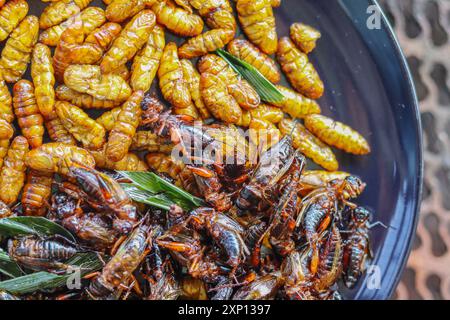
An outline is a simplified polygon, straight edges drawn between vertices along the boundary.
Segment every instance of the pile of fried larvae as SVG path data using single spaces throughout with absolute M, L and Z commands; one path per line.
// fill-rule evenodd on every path
M 29 4 L 24 0 L 2 0 L 0 4 L 0 39 L 4 44 L 0 60 L 0 180 L 1 218 L 17 215 L 46 217 L 74 233 L 77 244 L 62 238 L 15 237 L 1 243 L 12 259 L 27 270 L 61 272 L 65 262 L 81 250 L 97 251 L 105 264 L 98 272 L 85 276 L 81 290 L 58 289 L 54 292 L 36 293 L 35 297 L 50 299 L 66 296 L 75 299 L 340 299 L 337 282 L 352 288 L 362 275 L 369 252 L 369 211 L 351 202 L 363 192 L 365 185 L 359 178 L 338 170 L 338 163 L 331 146 L 359 156 L 370 153 L 369 144 L 360 134 L 347 126 L 322 115 L 317 100 L 323 95 L 324 85 L 308 57 L 320 36 L 319 31 L 301 23 L 292 24 L 290 37 L 278 39 L 273 8 L 282 5 L 279 0 L 164 0 L 104 0 L 104 8 L 92 6 L 90 0 L 42 0 L 49 3 L 39 17 L 28 14 Z M 205 205 L 188 212 L 174 204 L 169 211 L 159 210 L 132 201 L 119 183 L 116 171 L 152 171 L 192 194 L 205 200 Z M 255 67 L 284 95 L 283 101 L 271 104 L 263 103 L 254 87 L 240 76 L 215 51 L 221 48 Z M 237 164 L 220 163 L 217 158 L 212 162 L 185 164 L 170 157 L 174 146 L 181 144 L 184 158 L 193 159 L 199 147 L 183 142 L 202 137 L 203 147 L 215 145 L 220 152 L 225 144 L 233 155 L 246 160 Z M 164 41 L 166 32 L 186 39 L 180 46 Z M 306 156 L 326 170 L 306 170 Z M 150 93 L 152 82 L 158 83 L 163 100 Z M 257 162 L 249 161 L 248 150 L 259 150 Z M 283 72 L 293 88 L 278 85 Z M 246 37 L 236 38 L 238 21 Z M 244 137 L 239 128 L 252 129 L 253 134 Z M 32 81 L 23 79 L 29 63 Z M 13 297 L 8 292 L 0 292 L 2 298 Z M 198 122 L 205 122 L 201 129 L 197 129 Z

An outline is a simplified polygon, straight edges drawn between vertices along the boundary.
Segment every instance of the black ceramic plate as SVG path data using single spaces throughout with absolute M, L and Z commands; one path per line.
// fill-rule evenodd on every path
M 369 156 L 359 157 L 338 153 L 341 169 L 361 176 L 368 186 L 358 203 L 368 206 L 375 212 L 374 220 L 380 221 L 390 228 L 377 227 L 373 228 L 371 235 L 374 258 L 371 264 L 378 267 L 373 269 L 375 273 L 362 278 L 355 289 L 343 291 L 345 299 L 385 299 L 390 297 L 399 279 L 408 256 L 416 225 L 422 182 L 422 157 L 420 120 L 415 92 L 409 71 L 402 53 L 392 31 L 384 17 L 382 17 L 380 29 L 369 30 L 366 23 L 369 17 L 367 9 L 375 3 L 371 0 L 282 0 L 282 6 L 275 10 L 277 19 L 278 32 L 280 36 L 288 35 L 290 24 L 299 21 L 312 25 L 321 31 L 323 35 L 316 50 L 311 54 L 311 58 L 325 83 L 327 92 L 320 101 L 323 113 L 352 126 L 368 138 L 373 150 Z M 29 1 L 32 13 L 38 15 L 46 4 L 39 1 Z M 91 5 L 103 6 L 102 1 L 93 1 Z M 381 279 L 378 287 L 374 288 L 377 282 L 378 271 Z

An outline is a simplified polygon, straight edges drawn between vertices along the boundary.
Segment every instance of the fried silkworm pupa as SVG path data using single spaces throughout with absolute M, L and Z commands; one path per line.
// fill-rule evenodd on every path
M 225 29 L 236 30 L 236 21 L 233 14 L 233 10 L 228 0 L 187 0 L 192 7 L 194 7 L 205 20 L 207 25 L 212 29 Z
M 44 10 L 41 15 L 39 19 L 39 25 L 41 29 L 47 29 L 53 26 L 57 25 L 75 15 L 88 6 L 92 0 L 60 0 L 62 1 L 53 2 L 48 6 Z
M 14 29 L 6 43 L 1 55 L 0 63 L 0 67 L 2 70 L 4 79 L 8 82 L 13 83 L 18 81 L 24 74 L 30 61 L 33 48 L 37 41 L 39 29 L 38 18 L 34 16 L 28 16 Z
M 273 105 L 282 109 L 282 110 L 293 118 L 303 118 L 308 115 L 313 114 L 321 114 L 321 109 L 318 103 L 314 100 L 307 98 L 291 89 L 280 85 L 276 85 L 277 89 L 283 94 L 284 98 L 281 102 L 272 102 L 272 106 Z
M 158 71 L 159 85 L 164 98 L 172 104 L 176 114 L 182 114 L 190 116 L 196 119 L 198 118 L 198 113 L 191 99 L 190 92 L 184 78 L 183 70 L 177 52 L 177 47 L 175 43 L 171 42 L 165 46 Z
M 117 162 L 123 159 L 126 155 L 132 142 L 141 118 L 141 109 L 140 105 L 144 95 L 144 91 L 135 91 L 123 105 L 116 121 L 110 133 L 105 152 L 108 160 Z
M 147 92 L 150 88 L 158 70 L 158 69 L 165 45 L 165 38 L 164 29 L 158 25 L 156 25 L 151 32 L 146 45 L 141 52 L 136 55 L 133 62 L 131 72 L 131 86 L 135 91 L 140 90 Z
M 183 74 L 192 99 L 202 119 L 207 119 L 211 117 L 211 115 L 209 111 L 205 105 L 201 94 L 200 85 L 200 81 L 201 77 L 199 73 L 195 67 L 190 60 L 184 59 L 180 61 L 183 70 Z
M 292 134 L 293 143 L 294 147 L 304 154 L 306 156 L 312 159 L 317 164 L 330 171 L 337 171 L 339 166 L 339 165 L 335 156 L 331 149 L 307 130 L 303 125 L 290 119 L 283 119 L 279 124 L 279 129 L 283 135 L 288 135 Z
M 271 0 L 271 4 L 273 8 L 276 8 L 280 6 L 281 4 L 281 0 Z
M 320 170 L 312 170 L 308 171 L 304 171 L 301 177 L 300 184 L 300 191 L 303 196 L 318 188 L 326 187 L 331 181 L 336 180 L 342 180 L 351 175 L 346 172 L 339 171 L 331 172 Z
M 99 149 L 104 145 L 106 132 L 104 128 L 94 120 L 87 115 L 82 109 L 67 102 L 63 101 L 58 101 L 55 105 L 55 110 L 65 129 L 70 133 L 71 133 L 76 140 L 81 142 L 84 147 L 88 149 Z
M 94 157 L 96 164 L 97 168 L 110 170 L 127 171 L 147 171 L 148 169 L 146 163 L 141 160 L 136 154 L 132 153 L 128 153 L 119 161 L 115 162 L 110 160 L 106 157 L 105 150 L 104 149 L 100 150 L 90 150 L 91 155 Z
M 27 167 L 39 171 L 50 173 L 58 173 L 67 176 L 70 174 L 70 167 L 76 164 L 81 164 L 87 167 L 94 168 L 95 166 L 95 161 L 89 151 L 79 147 L 58 142 L 53 142 L 44 144 L 38 148 L 31 150 L 26 156 L 25 160 Z
M 348 126 L 342 123 L 322 115 L 310 115 L 305 118 L 305 124 L 306 128 L 321 140 L 326 143 L 337 148 L 356 155 L 364 155 L 370 153 L 370 147 L 366 139 L 360 134 Z
M 40 34 L 39 38 L 39 42 L 49 46 L 57 46 L 58 43 L 63 32 L 72 24 L 77 20 L 75 19 L 80 19 L 83 23 L 83 30 L 84 34 L 88 34 L 105 23 L 106 19 L 103 9 L 96 7 L 88 7 L 76 15 L 71 17 L 67 20 L 57 25 L 51 27 L 45 30 Z
M 271 3 L 271 0 L 238 0 L 236 6 L 239 20 L 245 33 L 251 42 L 260 48 L 266 54 L 271 55 L 277 51 L 278 37 L 276 32 L 275 19 Z
M 262 52 L 250 42 L 246 40 L 240 39 L 236 39 L 228 44 L 228 51 L 235 56 L 240 59 L 252 65 L 266 77 L 270 81 L 277 84 L 280 80 L 281 76 L 279 69 L 274 60 Z
M 193 37 L 201 34 L 203 29 L 204 25 L 203 21 L 200 16 L 196 15 L 176 6 L 171 0 L 157 0 L 155 4 L 151 8 L 156 15 L 158 23 L 166 27 L 167 29 L 176 34 L 183 37 Z
M 12 97 L 8 87 L 6 83 L 3 78 L 3 74 L 0 68 L 0 119 L 2 119 L 10 123 L 14 120 L 14 114 L 12 104 Z
M 321 33 L 317 30 L 310 26 L 300 23 L 293 23 L 290 28 L 290 38 L 300 50 L 306 54 L 310 53 L 315 49 L 317 40 L 321 38 Z
M 129 98 L 132 92 L 130 87 L 126 81 L 120 76 L 112 74 L 102 74 L 100 67 L 95 65 L 70 65 L 66 70 L 64 74 L 64 82 L 66 86 L 76 91 L 89 94 L 95 98 L 102 100 L 112 100 L 122 102 Z
M 130 150 L 137 151 L 159 152 L 161 153 L 170 154 L 173 148 L 173 144 L 168 142 L 163 141 L 159 136 L 150 131 L 137 131 L 134 137 L 133 136 L 133 141 L 130 147 Z
M 20 21 L 24 19 L 28 12 L 29 8 L 27 1 L 23 0 L 10 0 L 1 8 L 0 13 L 0 41 L 5 40 L 14 28 L 16 28 Z
M 104 112 L 101 116 L 96 119 L 96 122 L 103 126 L 107 132 L 111 131 L 113 129 L 115 122 L 116 122 L 121 111 L 121 107 L 116 107 L 111 110 Z
M 105 52 L 111 45 L 116 38 L 120 33 L 122 29 L 121 25 L 114 23 L 109 22 L 102 25 L 91 32 L 87 36 L 84 43 L 89 43 L 97 47 L 99 51 Z
M 22 136 L 17 136 L 12 142 L 1 170 L 0 189 L 0 198 L 5 204 L 10 205 L 16 202 L 24 184 L 26 167 L 24 162 L 25 156 L 29 150 L 28 140 Z
M 35 93 L 36 101 L 40 112 L 46 119 L 54 110 L 55 97 L 54 86 L 55 82 L 54 71 L 52 63 L 51 51 L 46 45 L 39 43 L 35 45 L 33 50 L 31 68 L 31 76 L 32 76 L 35 89 Z
M 137 52 L 144 46 L 147 41 L 152 30 L 155 25 L 155 14 L 150 10 L 144 10 L 134 16 L 130 22 L 129 21 L 119 35 L 114 41 L 111 47 L 104 56 L 100 64 L 101 70 L 104 73 L 109 73 L 120 66 L 125 64 L 134 57 Z
M 26 216 L 45 216 L 49 206 L 49 200 L 51 195 L 53 179 L 53 174 L 49 173 L 44 173 L 37 171 L 33 170 L 29 170 L 26 183 L 24 187 L 21 200 L 22 204 L 23 212 Z
M 178 51 L 181 58 L 185 58 L 188 59 L 201 56 L 209 52 L 213 52 L 223 47 L 232 40 L 235 34 L 235 31 L 231 29 L 213 29 L 194 37 L 189 39 L 184 43 L 181 46 Z
M 49 136 L 51 140 L 55 142 L 59 142 L 71 145 L 76 145 L 77 143 L 73 136 L 69 133 L 63 125 L 62 122 L 57 115 L 55 109 L 44 121 L 45 126 L 47 130 Z
M 14 129 L 10 123 L 3 119 L 0 119 L 0 168 L 2 167 L 4 158 L 7 154 L 9 146 L 10 139 L 13 137 L 14 133 Z
M 70 102 L 72 104 L 84 109 L 111 109 L 115 107 L 120 105 L 120 101 L 108 100 L 104 100 L 98 99 L 90 95 L 85 93 L 81 93 L 71 89 L 64 85 L 59 85 L 56 89 L 55 93 L 58 100 Z
M 296 91 L 311 99 L 318 99 L 323 95 L 324 89 L 324 85 L 317 72 L 309 60 L 308 56 L 295 47 L 291 40 L 287 37 L 283 37 L 280 41 L 278 46 L 277 57 L 283 71 Z
M 27 80 L 21 80 L 15 84 L 13 89 L 14 95 L 13 101 L 14 107 L 14 111 L 23 135 L 28 141 L 32 149 L 42 145 L 44 130 L 43 124 L 44 120 L 39 111 L 35 97 L 35 89 L 32 83 Z
M 150 6 L 154 4 L 155 0 L 114 0 L 109 3 L 106 9 L 106 16 L 109 21 L 116 22 L 123 22 L 128 18 L 133 16 L 140 11 L 144 9 L 146 5 Z

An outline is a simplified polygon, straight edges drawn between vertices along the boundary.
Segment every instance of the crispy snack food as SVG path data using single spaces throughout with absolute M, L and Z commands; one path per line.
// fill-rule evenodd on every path
M 47 29 L 53 26 L 57 25 L 66 20 L 72 16 L 78 14 L 82 10 L 88 6 L 92 0 L 61 0 L 56 2 L 52 2 L 50 5 L 45 8 L 39 19 L 39 25 L 41 29 Z
M 121 111 L 121 107 L 116 107 L 112 109 L 103 113 L 101 116 L 96 119 L 96 123 L 97 122 L 103 126 L 107 132 L 111 131 L 113 129 L 115 122 L 116 122 Z
M 255 67 L 263 75 L 270 81 L 274 83 L 278 83 L 280 81 L 281 75 L 278 67 L 275 62 L 268 56 L 262 52 L 250 42 L 246 40 L 240 39 L 236 39 L 228 44 L 228 51 L 235 56 L 240 59 L 249 63 Z
M 131 72 L 131 86 L 135 91 L 140 90 L 147 92 L 150 88 L 158 70 L 158 69 L 165 45 L 165 37 L 164 30 L 160 25 L 156 25 L 151 32 L 146 45 L 141 52 L 136 55 L 133 62 Z
M 209 52 L 212 52 L 218 49 L 222 48 L 234 38 L 235 31 L 231 29 L 213 29 L 199 35 L 195 37 L 191 38 L 181 45 L 179 49 L 179 54 L 181 58 L 188 58 L 188 59 L 201 56 Z
M 109 139 L 107 143 L 105 152 L 108 159 L 116 162 L 122 160 L 126 155 L 133 140 L 133 138 L 139 125 L 142 111 L 140 105 L 144 95 L 144 91 L 135 91 L 123 105 L 116 121 L 109 135 Z
M 342 123 L 322 115 L 310 115 L 305 118 L 305 124 L 306 128 L 321 140 L 326 143 L 337 148 L 356 155 L 364 155 L 370 153 L 370 147 L 366 139 L 360 134 L 348 126 Z
M 4 158 L 7 154 L 10 140 L 14 134 L 14 129 L 10 123 L 3 119 L 0 119 L 0 168 L 2 167 Z
M 9 0 L 0 10 L 0 41 L 5 40 L 15 27 L 16 28 L 20 21 L 24 19 L 28 12 L 29 8 L 27 1 L 23 0 Z
M 4 81 L 1 69 L 0 70 L 0 119 L 2 119 L 10 123 L 14 120 L 14 115 L 12 105 L 12 99 L 11 94 L 5 81 Z
M 86 167 L 95 168 L 95 161 L 89 151 L 79 147 L 58 142 L 53 142 L 44 144 L 38 148 L 32 150 L 26 155 L 25 160 L 27 167 L 39 171 L 49 173 L 58 173 L 66 176 L 70 175 L 70 167 L 76 164 L 80 164 Z
M 321 113 L 321 109 L 317 102 L 311 99 L 307 98 L 291 89 L 280 85 L 276 85 L 277 89 L 282 93 L 284 97 L 283 101 L 278 103 L 274 101 L 272 104 L 282 109 L 285 113 L 289 114 L 293 118 L 303 118 L 310 114 L 317 114 Z
M 39 29 L 38 18 L 34 16 L 28 16 L 16 27 L 7 41 L 1 55 L 0 63 L 0 67 L 2 70 L 4 79 L 8 82 L 13 83 L 18 81 L 24 74 L 30 61 L 33 48 L 37 41 Z
M 346 172 L 338 171 L 332 172 L 321 170 L 310 170 L 308 171 L 304 171 L 301 177 L 301 190 L 302 194 L 306 194 L 318 188 L 323 188 L 327 186 L 330 182 L 337 179 L 343 180 L 351 175 Z
M 201 34 L 203 29 L 204 25 L 203 21 L 200 16 L 196 15 L 176 6 L 171 0 L 157 0 L 153 6 L 151 7 L 157 18 L 157 22 L 165 27 L 172 32 L 180 36 L 187 37 L 193 37 Z
M 26 138 L 22 136 L 17 136 L 12 142 L 1 170 L 0 189 L 0 198 L 5 204 L 9 205 L 14 204 L 17 200 L 24 184 L 26 167 L 24 161 L 25 156 L 29 150 L 29 146 Z
M 86 109 L 111 109 L 119 105 L 120 105 L 120 101 L 108 100 L 102 100 L 85 93 L 81 93 L 77 91 L 71 89 L 64 85 L 61 85 L 56 88 L 56 96 L 58 100 L 67 101 L 81 108 Z
M 147 6 L 150 6 L 154 4 L 156 0 L 114 0 L 108 3 L 106 10 L 106 16 L 109 21 L 116 22 L 123 22 L 128 18 L 133 16 L 137 13 L 142 10 Z
M 31 68 L 31 76 L 32 76 L 35 89 L 35 93 L 36 101 L 40 112 L 46 119 L 54 110 L 55 97 L 54 86 L 55 82 L 54 71 L 52 63 L 51 51 L 46 45 L 39 43 L 35 45 L 33 50 Z
M 309 98 L 314 99 L 318 99 L 323 95 L 324 89 L 324 85 L 313 65 L 309 61 L 308 56 L 295 47 L 291 40 L 287 37 L 283 37 L 280 41 L 278 46 L 277 57 L 283 71 L 286 75 L 295 90 Z
M 122 31 L 122 27 L 116 23 L 111 23 L 109 22 L 104 24 L 100 27 L 92 31 L 85 39 L 85 43 L 91 44 L 97 48 L 97 51 L 105 52 L 110 47 L 112 43 L 120 33 Z
M 59 142 L 71 145 L 76 145 L 77 143 L 73 136 L 66 130 L 61 121 L 57 115 L 54 109 L 53 112 L 46 118 L 44 123 L 47 130 L 49 136 L 51 140 L 55 142 Z
M 236 6 L 239 20 L 245 33 L 251 42 L 260 48 L 265 53 L 271 55 L 277 51 L 278 39 L 276 31 L 275 20 L 271 3 L 271 0 L 238 0 Z
M 89 117 L 84 111 L 76 106 L 64 101 L 58 101 L 55 105 L 55 110 L 65 129 L 70 133 L 71 133 L 76 140 L 81 142 L 84 147 L 90 149 L 99 149 L 105 144 L 105 135 L 106 133 L 104 128 L 94 120 Z
M 269 122 L 275 124 L 279 123 L 284 117 L 284 113 L 280 108 L 276 107 L 263 103 L 261 103 L 257 108 L 250 110 L 244 110 L 241 118 L 237 125 L 244 127 L 249 127 L 252 120 L 257 119 Z
M 310 26 L 300 23 L 293 23 L 290 28 L 290 38 L 300 50 L 306 54 L 310 53 L 315 49 L 317 40 L 321 38 L 321 33 L 317 30 Z
M 38 147 L 42 144 L 44 132 L 43 122 L 43 118 L 39 111 L 35 96 L 35 89 L 32 83 L 27 80 L 21 80 L 15 84 L 13 90 L 14 95 L 13 99 L 14 111 L 23 135 L 28 141 L 32 149 Z
M 144 46 L 155 24 L 155 14 L 150 10 L 143 10 L 133 17 L 131 21 L 127 23 L 127 24 L 121 32 L 119 36 L 115 39 L 112 45 L 103 58 L 100 64 L 101 69 L 104 74 L 112 71 L 120 66 L 125 64 L 134 57 L 137 52 Z
M 339 166 L 335 156 L 331 149 L 308 131 L 303 125 L 290 119 L 283 119 L 279 124 L 279 129 L 283 135 L 288 135 L 292 134 L 293 144 L 295 148 L 296 148 L 306 156 L 312 159 L 317 164 L 330 171 L 337 171 Z
M 211 117 L 211 115 L 209 111 L 205 105 L 201 94 L 200 85 L 200 81 L 201 77 L 199 73 L 195 67 L 190 60 L 184 59 L 180 61 L 183 71 L 184 78 L 188 88 L 191 95 L 192 100 L 194 103 L 202 119 L 207 119 Z
M 233 10 L 228 0 L 187 0 L 192 7 L 194 7 L 205 20 L 207 25 L 212 29 L 225 29 L 236 30 L 236 21 L 234 17 Z
M 145 162 L 139 159 L 137 155 L 133 153 L 128 153 L 119 161 L 114 161 L 108 160 L 104 149 L 100 150 L 90 150 L 91 155 L 94 157 L 96 164 L 97 168 L 103 169 L 125 171 L 147 171 L 148 167 Z
M 157 135 L 150 131 L 137 131 L 134 137 L 133 136 L 133 141 L 130 147 L 130 150 L 143 151 L 153 152 L 157 152 L 169 154 L 173 148 L 173 144 L 165 141 L 157 136 Z
M 24 215 L 29 216 L 44 216 L 46 215 L 52 190 L 53 174 L 49 173 L 44 173 L 37 171 L 33 170 L 29 170 L 26 183 L 24 187 L 21 199 L 23 211 Z
M 77 20 L 75 19 L 81 19 L 83 23 L 83 30 L 84 34 L 88 34 L 105 23 L 106 19 L 104 10 L 100 8 L 96 7 L 88 7 L 82 11 L 78 14 L 71 17 L 67 20 L 57 25 L 51 27 L 41 32 L 39 39 L 40 42 L 49 46 L 56 46 L 58 43 L 63 32 L 72 24 Z
M 125 101 L 132 94 L 131 89 L 127 83 L 122 77 L 112 74 L 102 74 L 100 67 L 93 65 L 70 65 L 64 73 L 64 83 L 70 88 L 81 93 L 86 93 L 100 100 L 112 100 L 120 102 Z
M 158 71 L 159 85 L 164 98 L 172 104 L 176 114 L 183 114 L 188 115 L 196 119 L 198 118 L 198 113 L 191 99 L 191 95 L 185 80 L 181 63 L 178 57 L 176 44 L 172 42 L 165 46 Z
M 273 7 L 275 8 L 280 6 L 281 4 L 281 0 L 272 0 L 271 3 L 272 7 Z

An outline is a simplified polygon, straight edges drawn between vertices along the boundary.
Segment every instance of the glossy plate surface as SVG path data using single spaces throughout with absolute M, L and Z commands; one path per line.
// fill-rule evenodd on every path
M 351 156 L 338 152 L 341 169 L 361 176 L 368 186 L 358 203 L 367 206 L 375 212 L 374 219 L 383 223 L 390 228 L 374 227 L 371 234 L 374 258 L 371 264 L 375 266 L 373 275 L 365 275 L 354 290 L 343 290 L 344 299 L 385 299 L 390 297 L 399 279 L 408 256 L 416 225 L 422 181 L 422 156 L 420 119 L 413 84 L 402 53 L 394 36 L 384 17 L 381 17 L 381 29 L 370 30 L 365 23 L 369 17 L 368 8 L 375 3 L 371 0 L 282 0 L 282 7 L 275 9 L 279 36 L 288 35 L 290 24 L 300 21 L 312 25 L 323 33 L 316 50 L 310 56 L 326 85 L 326 93 L 320 101 L 324 114 L 350 125 L 367 137 L 374 151 L 369 156 L 361 157 Z M 31 13 L 39 15 L 46 4 L 39 1 L 30 1 Z M 93 1 L 91 5 L 103 6 L 102 1 Z M 381 277 L 377 288 L 377 274 Z

